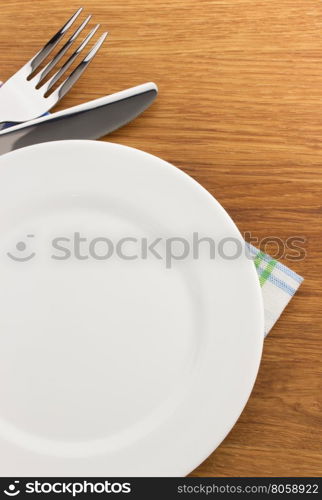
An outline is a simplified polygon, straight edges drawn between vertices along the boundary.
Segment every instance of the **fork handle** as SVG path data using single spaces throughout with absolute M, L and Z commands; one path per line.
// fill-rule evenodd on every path
M 18 115 L 15 108 L 16 107 L 12 104 L 17 102 L 17 94 L 18 90 L 16 88 L 16 93 L 13 92 L 11 87 L 6 85 L 6 83 L 0 82 L 1 86 L 0 95 L 0 131 L 5 127 L 7 123 L 13 124 L 22 122 L 27 121 L 30 116 L 30 109 L 32 106 L 27 94 L 23 100 L 22 98 L 19 107 L 19 113 Z M 35 116 L 35 113 L 32 114 Z

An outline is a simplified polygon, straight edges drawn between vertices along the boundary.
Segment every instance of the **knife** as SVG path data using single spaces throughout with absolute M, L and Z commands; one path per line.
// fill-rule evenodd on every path
M 14 126 L 0 132 L 0 155 L 21 148 L 38 143 L 68 139 L 98 139 L 128 123 L 144 111 L 156 98 L 158 91 L 157 87 L 152 81 L 123 91 L 78 105 L 59 112 Z

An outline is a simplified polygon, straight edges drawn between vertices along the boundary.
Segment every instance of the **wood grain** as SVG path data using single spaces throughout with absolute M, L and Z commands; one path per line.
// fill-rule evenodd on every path
M 90 68 L 58 108 L 66 107 L 150 80 L 158 83 L 161 95 L 151 109 L 130 125 L 111 135 L 106 139 L 142 149 L 165 159 L 181 168 L 196 179 L 218 199 L 235 220 L 241 231 L 250 231 L 256 238 L 278 237 L 284 240 L 296 234 L 305 238 L 306 257 L 298 262 L 283 261 L 305 277 L 305 282 L 266 341 L 262 364 L 254 391 L 239 421 L 222 445 L 194 472 L 193 476 L 322 476 L 322 274 L 318 268 L 321 264 L 322 182 L 322 3 L 318 0 L 156 0 L 117 0 L 86 0 L 86 9 L 111 32 L 109 40 Z M 0 29 L 0 71 L 2 79 L 6 79 L 26 61 L 78 6 L 78 1 L 48 0 L 6 0 L 1 6 Z

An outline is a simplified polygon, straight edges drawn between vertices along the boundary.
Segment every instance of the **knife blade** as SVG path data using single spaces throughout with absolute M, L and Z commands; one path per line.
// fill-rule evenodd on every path
M 11 127 L 0 132 L 0 155 L 21 148 L 38 143 L 68 139 L 98 139 L 128 123 L 144 111 L 153 101 L 157 97 L 158 87 L 152 82 L 141 85 L 124 90 L 114 94 L 90 101 L 86 103 L 72 107 L 62 111 Z

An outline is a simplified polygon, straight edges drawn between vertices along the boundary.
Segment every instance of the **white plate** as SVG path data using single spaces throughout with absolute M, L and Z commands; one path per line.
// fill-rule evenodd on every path
M 34 146 L 5 155 L 0 160 L 0 473 L 4 476 L 180 476 L 188 474 L 220 444 L 239 416 L 252 390 L 260 361 L 263 339 L 263 311 L 261 295 L 254 265 L 244 254 L 232 260 L 227 259 L 242 240 L 237 228 L 217 201 L 195 181 L 175 167 L 146 153 L 119 145 L 88 141 L 61 141 Z M 191 246 L 193 233 L 213 239 L 217 250 L 224 237 L 232 239 L 215 259 L 210 259 L 208 241 L 199 244 L 199 259 L 190 257 L 169 263 L 169 249 L 180 254 L 187 244 L 168 238 L 183 237 Z M 123 243 L 123 256 L 141 254 L 141 258 L 129 261 L 114 254 L 107 258 L 112 246 L 102 237 L 109 238 L 114 246 L 124 237 L 138 238 Z M 143 249 L 156 238 L 163 238 L 155 248 L 162 259 Z M 73 245 L 76 232 L 87 240 Z M 51 257 L 65 257 L 71 252 L 69 259 L 58 260 Z M 168 247 L 168 269 L 164 257 Z

